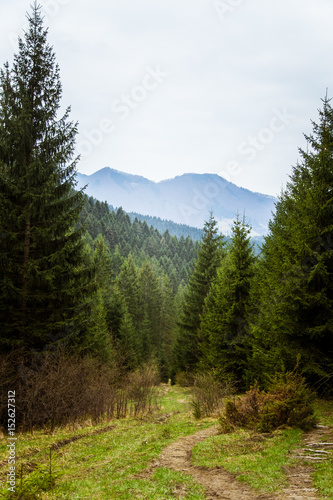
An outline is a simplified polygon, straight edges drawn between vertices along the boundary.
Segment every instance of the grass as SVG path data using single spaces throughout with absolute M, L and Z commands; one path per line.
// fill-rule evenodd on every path
M 172 386 L 167 393 L 163 390 L 159 403 L 159 409 L 153 414 L 138 418 L 126 418 L 93 426 L 88 423 L 80 429 L 74 430 L 70 428 L 57 429 L 51 435 L 41 431 L 30 434 L 17 435 L 17 484 L 20 484 L 20 471 L 23 466 L 22 482 L 26 492 L 22 495 L 6 496 L 6 488 L 0 489 L 0 498 L 12 498 L 28 500 L 81 500 L 138 499 L 163 500 L 178 498 L 193 500 L 205 500 L 205 496 L 202 487 L 196 483 L 192 477 L 166 468 L 148 468 L 168 444 L 181 437 L 216 424 L 216 420 L 209 418 L 197 421 L 192 417 L 189 390 Z M 298 447 L 303 433 L 296 429 L 288 429 L 265 435 L 243 430 L 210 438 L 193 447 L 192 464 L 208 467 L 222 466 L 236 475 L 240 481 L 244 481 L 260 491 L 270 492 L 279 491 L 285 484 L 287 478 L 283 468 L 292 462 L 290 451 Z M 327 499 L 333 500 L 333 474 L 332 459 L 315 465 L 314 481 L 321 494 Z M 333 425 L 333 402 L 321 401 L 317 405 L 317 412 L 321 425 Z M 8 455 L 6 440 L 2 440 L 0 447 L 0 462 L 6 462 Z M 4 483 L 9 468 L 5 464 L 0 470 L 0 480 Z M 54 444 L 51 456 L 52 474 L 48 481 L 50 462 L 50 448 Z
M 290 450 L 298 446 L 303 431 L 292 429 L 283 431 L 278 431 L 267 436 L 244 430 L 239 430 L 233 433 L 215 436 L 196 445 L 192 454 L 192 461 L 193 465 L 209 467 L 221 466 L 236 475 L 238 480 L 243 481 L 260 490 L 268 492 L 276 491 L 286 484 L 286 475 L 284 471 L 284 467 L 291 464 L 291 460 L 288 456 Z
M 68 429 L 58 429 L 51 435 L 38 431 L 34 435 L 26 434 L 18 436 L 17 452 L 18 458 L 16 466 L 18 471 L 23 466 L 24 485 L 35 473 L 31 471 L 38 466 L 47 468 L 50 446 L 75 436 L 81 438 L 54 449 L 52 453 L 53 468 L 57 477 L 56 484 L 48 491 L 43 491 L 40 487 L 40 496 L 32 496 L 33 488 L 31 484 L 31 498 L 41 498 L 46 500 L 63 499 L 88 499 L 108 500 L 112 498 L 127 499 L 140 498 L 163 499 L 175 498 L 176 491 L 182 492 L 182 497 L 195 500 L 204 500 L 202 488 L 194 482 L 193 478 L 167 469 L 158 469 L 148 477 L 138 477 L 161 452 L 164 447 L 179 437 L 193 433 L 216 423 L 213 419 L 204 419 L 198 424 L 191 416 L 187 392 L 177 387 L 173 387 L 160 399 L 160 409 L 153 415 L 148 415 L 142 418 L 128 418 L 112 422 L 113 429 L 96 435 L 96 430 L 110 427 L 110 422 L 94 427 L 86 427 L 75 431 Z M 1 456 L 0 460 L 6 460 L 7 450 L 4 442 L 0 448 Z M 7 471 L 5 466 L 1 471 L 1 481 L 6 480 L 5 475 Z M 0 493 L 4 494 L 6 489 L 1 489 Z

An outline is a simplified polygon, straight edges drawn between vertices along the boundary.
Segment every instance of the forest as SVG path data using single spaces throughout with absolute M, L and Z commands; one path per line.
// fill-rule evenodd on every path
M 102 418 L 107 408 L 122 414 L 120 401 L 113 407 L 114 386 L 119 387 L 124 379 L 135 385 L 136 375 L 144 385 L 145 376 L 153 371 L 158 381 L 179 383 L 191 375 L 211 373 L 217 381 L 233 384 L 238 393 L 247 391 L 256 383 L 263 390 L 277 373 L 299 371 L 310 388 L 322 397 L 333 397 L 333 112 L 328 96 L 324 98 L 311 135 L 307 136 L 308 149 L 300 152 L 300 161 L 292 169 L 288 184 L 279 198 L 260 252 L 255 251 L 246 218 L 235 215 L 231 238 L 221 234 L 213 214 L 209 213 L 199 241 L 159 231 L 136 217 L 132 219 L 120 208 L 113 212 L 105 202 L 92 199 L 76 188 L 75 179 L 79 158 L 74 155 L 78 124 L 72 120 L 70 107 L 59 117 L 62 94 L 60 73 L 39 8 L 36 3 L 29 18 L 29 29 L 20 41 L 12 66 L 5 62 L 0 74 L 0 350 L 1 423 L 5 427 L 8 391 L 15 390 L 27 395 L 18 402 L 17 427 L 24 429 L 38 428 L 52 421 L 52 427 L 74 420 L 94 408 L 96 418 Z M 61 390 L 61 381 L 68 373 L 72 391 L 76 390 L 77 406 L 65 401 L 52 414 L 38 411 Z M 103 379 L 103 400 L 92 399 L 93 388 L 100 384 Z M 50 395 L 42 382 L 52 375 L 49 381 Z M 42 389 L 34 392 L 38 380 Z

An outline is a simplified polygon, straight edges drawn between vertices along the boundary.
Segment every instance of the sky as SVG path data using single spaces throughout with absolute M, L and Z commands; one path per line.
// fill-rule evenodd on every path
M 332 49 L 333 45 L 333 0 L 167 0 L 42 0 L 45 26 L 49 28 L 49 43 L 53 46 L 60 69 L 63 91 L 62 106 L 71 106 L 71 120 L 80 122 L 76 152 L 82 156 L 77 169 L 82 173 L 90 174 L 106 166 L 157 181 L 186 173 L 216 173 L 239 186 L 255 191 L 276 196 L 286 184 L 292 169 L 299 159 L 299 147 L 307 149 L 304 135 L 312 132 L 311 120 L 316 121 L 327 89 L 329 97 L 333 95 Z M 11 63 L 18 47 L 17 40 L 27 27 L 26 12 L 30 10 L 31 0 L 0 0 L 0 64 Z

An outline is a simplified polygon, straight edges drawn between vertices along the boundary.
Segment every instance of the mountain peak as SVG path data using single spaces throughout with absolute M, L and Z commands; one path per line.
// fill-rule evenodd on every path
M 248 221 L 252 226 L 254 233 L 260 235 L 267 233 L 269 219 L 274 208 L 275 198 L 241 188 L 221 177 L 216 174 L 208 174 L 187 173 L 157 183 L 142 176 L 122 172 L 109 167 L 105 167 L 91 175 L 78 174 L 78 188 L 82 187 L 88 183 L 86 190 L 87 194 L 103 201 L 105 200 L 115 207 L 122 207 L 128 212 L 134 212 L 170 220 L 179 223 L 201 228 L 209 217 L 209 212 L 213 211 L 214 216 L 223 228 L 230 226 L 237 213 L 245 213 Z

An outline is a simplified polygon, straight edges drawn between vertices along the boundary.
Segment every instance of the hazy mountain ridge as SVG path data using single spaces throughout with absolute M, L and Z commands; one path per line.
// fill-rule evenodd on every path
M 79 188 L 87 184 L 86 193 L 102 201 L 106 201 L 114 207 L 121 207 L 128 212 L 134 212 L 173 221 L 179 224 L 201 228 L 212 210 L 222 230 L 226 233 L 238 212 L 241 216 L 245 213 L 248 222 L 252 225 L 254 234 L 262 235 L 267 233 L 268 222 L 271 217 L 276 199 L 270 196 L 250 191 L 239 187 L 216 174 L 186 174 L 158 182 L 151 181 L 142 176 L 129 174 L 106 167 L 90 175 L 78 174 L 77 179 Z

